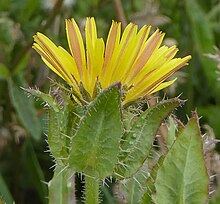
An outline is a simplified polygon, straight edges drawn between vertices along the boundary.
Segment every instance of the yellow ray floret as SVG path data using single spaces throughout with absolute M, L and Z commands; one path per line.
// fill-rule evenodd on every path
M 107 39 L 106 46 L 102 38 L 98 38 L 97 33 L 96 24 L 94 18 L 87 18 L 85 29 L 85 38 L 86 46 L 84 46 L 83 38 L 79 28 L 74 19 L 70 19 L 66 20 L 66 30 L 67 38 L 70 50 L 70 54 L 60 46 L 56 46 L 53 42 L 41 33 L 37 33 L 34 37 L 34 42 L 33 47 L 41 56 L 46 65 L 58 75 L 62 78 L 72 87 L 79 97 L 83 99 L 83 95 L 80 88 L 82 85 L 84 89 L 90 96 L 93 100 L 96 85 L 98 81 L 102 89 L 104 89 L 116 82 L 121 82 L 123 87 L 127 87 L 125 97 L 123 104 L 127 104 L 140 98 L 153 93 L 171 85 L 176 79 L 166 82 L 165 80 L 182 67 L 186 65 L 192 56 L 187 56 L 183 58 L 174 58 L 178 50 L 175 46 L 169 47 L 165 46 L 161 46 L 164 35 L 161 31 L 157 30 L 149 37 L 151 26 L 143 26 L 139 31 L 137 25 L 129 23 L 123 32 L 121 30 L 121 23 L 116 22 L 112 22 Z

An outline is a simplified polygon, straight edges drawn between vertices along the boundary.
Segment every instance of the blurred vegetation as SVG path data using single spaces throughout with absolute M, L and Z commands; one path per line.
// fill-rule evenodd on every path
M 92 1 L 86 0 L 81 1 L 77 0 L 21 0 L 17 1 L 11 0 L 0 0 L 0 7 L 0 195 L 4 196 L 5 201 L 10 204 L 13 200 L 17 203 L 47 203 L 47 187 L 44 183 L 51 179 L 53 172 L 53 164 L 47 151 L 47 146 L 45 133 L 47 132 L 46 110 L 42 107 L 41 102 L 28 98 L 21 87 L 35 86 L 47 93 L 50 87 L 48 77 L 55 78 L 54 74 L 47 69 L 39 57 L 31 48 L 33 35 L 39 31 L 44 33 L 57 43 L 67 48 L 64 19 L 74 17 L 83 29 L 86 16 L 95 16 L 99 33 L 105 40 L 112 19 L 122 21 L 123 25 L 131 21 L 139 25 L 150 24 L 155 28 L 159 27 L 166 35 L 164 43 L 168 45 L 176 44 L 180 50 L 177 56 L 193 55 L 190 65 L 177 73 L 178 79 L 177 83 L 164 91 L 169 98 L 182 94 L 181 99 L 189 99 L 185 106 L 179 110 L 178 116 L 183 122 L 187 120 L 186 114 L 190 114 L 190 110 L 198 110 L 199 115 L 203 116 L 201 122 L 204 126 L 203 131 L 207 131 L 207 137 L 220 139 L 220 76 L 218 72 L 220 68 L 220 51 L 214 47 L 220 47 L 220 0 L 165 0 L 161 1 L 157 0 L 96 0 Z M 212 180 L 212 203 L 220 203 L 220 158 L 219 154 L 220 146 L 217 145 L 216 150 L 207 156 L 207 165 L 211 175 L 215 175 Z M 111 197 L 108 191 L 103 189 L 107 203 L 111 203 Z

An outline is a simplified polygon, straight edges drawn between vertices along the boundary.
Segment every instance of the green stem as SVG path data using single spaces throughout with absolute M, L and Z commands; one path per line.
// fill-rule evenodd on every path
M 89 176 L 85 176 L 85 203 L 88 204 L 98 204 L 99 202 L 99 180 L 95 178 Z

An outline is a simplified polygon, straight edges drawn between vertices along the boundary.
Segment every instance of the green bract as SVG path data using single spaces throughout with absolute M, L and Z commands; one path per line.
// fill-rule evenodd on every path
M 112 87 L 105 91 L 101 94 L 93 101 L 89 105 L 85 113 L 80 122 L 76 133 L 72 139 L 71 144 L 71 148 L 69 158 L 69 163 L 70 167 L 75 171 L 80 172 L 102 179 L 112 174 L 113 168 L 117 160 L 117 156 L 119 152 L 119 143 L 122 132 L 121 116 L 120 107 L 120 103 L 119 86 L 117 85 Z

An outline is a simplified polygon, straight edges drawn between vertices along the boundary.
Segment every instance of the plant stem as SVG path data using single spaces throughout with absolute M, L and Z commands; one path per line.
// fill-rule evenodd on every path
M 85 203 L 88 204 L 98 204 L 99 202 L 99 180 L 95 178 L 89 176 L 85 176 Z

